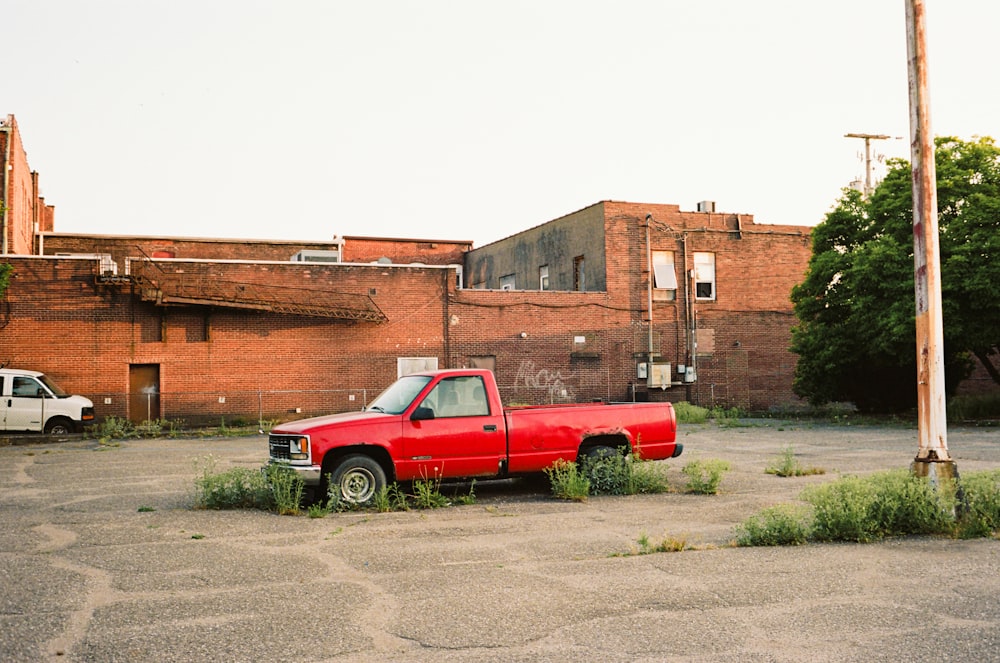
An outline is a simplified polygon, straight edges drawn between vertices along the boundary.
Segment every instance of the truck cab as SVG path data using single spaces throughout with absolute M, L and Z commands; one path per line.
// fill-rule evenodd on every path
M 0 431 L 44 432 L 50 434 L 80 433 L 85 425 L 94 421 L 94 404 L 87 398 L 67 393 L 42 372 L 28 370 L 0 368 Z

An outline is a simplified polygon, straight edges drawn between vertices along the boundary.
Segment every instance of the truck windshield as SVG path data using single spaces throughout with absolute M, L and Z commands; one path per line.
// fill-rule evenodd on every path
M 391 414 L 401 414 L 432 378 L 428 376 L 413 375 L 401 378 L 391 385 L 370 403 L 367 409 Z
M 37 378 L 58 398 L 64 398 L 70 395 L 61 388 L 46 375 L 42 375 Z

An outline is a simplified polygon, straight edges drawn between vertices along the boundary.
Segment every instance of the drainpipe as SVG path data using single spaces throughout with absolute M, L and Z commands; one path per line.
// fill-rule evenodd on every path
M 684 301 L 685 351 L 685 365 L 690 367 L 693 356 L 691 349 L 692 337 L 691 327 L 692 311 L 692 306 L 690 298 L 690 279 L 687 264 L 688 257 L 687 232 L 681 234 L 682 260 L 682 272 L 684 284 Z M 685 385 L 686 391 L 686 400 L 691 402 L 691 383 L 687 382 L 685 375 L 682 380 Z
M 652 219 L 651 214 L 647 214 L 645 218 L 645 232 L 647 267 L 648 268 L 647 281 L 648 329 L 647 377 L 653 369 L 653 303 L 652 299 L 653 279 L 654 277 L 651 256 L 650 223 Z
M 7 134 L 5 144 L 5 155 L 3 163 L 3 185 L 2 196 L 0 196 L 0 203 L 2 215 L 2 243 L 0 243 L 0 254 L 6 255 L 8 252 L 8 228 L 9 180 L 12 133 L 12 129 L 9 122 L 0 122 L 0 130 Z

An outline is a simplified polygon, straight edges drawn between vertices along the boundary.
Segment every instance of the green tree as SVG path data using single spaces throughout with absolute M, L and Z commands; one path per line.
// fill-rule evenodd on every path
M 887 175 L 866 200 L 859 192 L 847 189 L 823 222 L 813 230 L 813 252 L 804 282 L 793 288 L 792 299 L 799 323 L 792 331 L 792 350 L 799 355 L 793 390 L 814 404 L 849 400 L 865 411 L 889 411 L 913 407 L 916 400 L 916 355 L 912 217 L 911 165 L 906 160 L 891 160 Z M 935 140 L 946 379 L 948 393 L 971 371 L 973 357 L 978 359 L 998 384 L 1000 372 L 994 362 L 1000 350 L 1000 298 L 993 284 L 1000 283 L 1000 150 L 991 138 L 974 138 L 971 142 L 944 136 Z

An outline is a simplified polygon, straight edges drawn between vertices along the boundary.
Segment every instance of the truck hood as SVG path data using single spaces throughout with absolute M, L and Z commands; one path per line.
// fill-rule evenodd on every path
M 336 414 L 310 418 L 284 423 L 274 427 L 270 432 L 276 434 L 300 434 L 333 425 L 340 426 L 365 423 L 374 420 L 384 421 L 388 417 L 394 416 L 380 412 L 372 411 L 361 411 Z
M 77 395 L 69 395 L 71 396 L 61 397 L 57 399 L 61 403 L 68 403 L 80 406 L 82 408 L 93 408 L 93 404 L 91 400 L 85 397 Z

